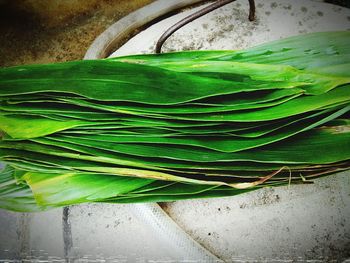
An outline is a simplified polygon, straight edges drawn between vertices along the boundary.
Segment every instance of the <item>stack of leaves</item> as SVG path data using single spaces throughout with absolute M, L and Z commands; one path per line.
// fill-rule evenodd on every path
M 140 55 L 99 60 L 79 61 L 46 65 L 19 66 L 0 69 L 0 160 L 8 165 L 0 173 L 0 207 L 20 211 L 35 211 L 84 202 L 109 202 L 116 203 L 178 200 L 182 199 L 230 196 L 267 186 L 276 186 L 300 182 L 309 182 L 316 177 L 348 169 L 350 162 L 350 32 L 327 32 L 288 38 L 241 51 L 196 51 L 151 55 Z

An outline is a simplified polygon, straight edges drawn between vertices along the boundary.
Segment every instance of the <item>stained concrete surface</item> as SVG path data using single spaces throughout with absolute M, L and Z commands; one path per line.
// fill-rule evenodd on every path
M 176 222 L 200 243 L 213 253 L 218 255 L 227 262 L 234 260 L 282 261 L 287 259 L 303 262 L 307 260 L 319 260 L 320 262 L 341 261 L 350 257 L 350 173 L 345 173 L 334 176 L 317 180 L 314 185 L 302 185 L 260 190 L 249 194 L 235 197 L 210 200 L 183 201 L 165 204 L 163 207 Z
M 48 1 L 44 0 L 2 0 L 0 3 L 0 66 L 7 66 L 23 64 L 44 63 L 56 62 L 82 59 L 86 51 L 93 40 L 109 26 L 114 22 L 135 10 L 153 1 L 151 0 L 101 0 L 103 1 L 91 0 L 87 1 L 83 0 L 52 0 Z
M 93 40 L 109 26 L 114 22 L 135 10 L 155 0 L 91 0 L 87 1 L 83 0 L 52 0 L 48 1 L 44 0 L 0 0 L 0 66 L 7 66 L 23 64 L 42 63 L 47 63 L 82 59 L 86 51 Z M 333 2 L 344 6 L 349 5 L 349 0 L 328 0 L 329 3 Z
M 177 31 L 164 43 L 162 51 L 167 52 L 185 50 L 233 49 L 242 49 L 269 41 L 294 35 L 320 31 L 350 30 L 350 13 L 349 9 L 333 5 L 320 3 L 321 1 L 269 1 L 256 1 L 257 17 L 254 22 L 248 22 L 248 13 L 249 9 L 247 1 L 238 1 L 216 10 L 204 17 L 200 18 Z M 169 18 L 151 27 L 147 30 L 142 32 L 130 40 L 123 46 L 115 52 L 112 56 L 117 56 L 139 53 L 154 53 L 156 42 L 167 27 L 163 25 L 165 22 L 169 26 L 175 23 L 180 19 L 185 17 L 187 13 L 182 13 L 175 17 Z

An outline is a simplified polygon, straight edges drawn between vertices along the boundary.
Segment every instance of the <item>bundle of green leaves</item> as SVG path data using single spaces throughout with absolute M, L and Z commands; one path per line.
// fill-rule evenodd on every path
M 0 174 L 0 207 L 17 211 L 36 211 L 85 202 L 103 202 L 120 203 L 170 201 L 191 198 L 201 198 L 230 196 L 261 188 L 297 183 L 310 182 L 314 178 L 348 169 L 350 156 L 350 32 L 325 32 L 293 37 L 238 51 L 193 51 L 151 55 L 138 55 L 99 60 L 77 61 L 56 64 L 19 66 L 0 69 L 0 160 L 7 164 Z

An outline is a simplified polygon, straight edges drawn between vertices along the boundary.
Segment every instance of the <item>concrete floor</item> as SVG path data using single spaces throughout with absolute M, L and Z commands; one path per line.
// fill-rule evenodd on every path
M 46 63 L 82 59 L 91 42 L 109 26 L 116 21 L 133 11 L 141 7 L 154 1 L 154 0 L 54 0 L 48 1 L 44 0 L 0 0 L 0 66 L 7 66 L 23 64 L 42 63 Z M 345 6 L 349 6 L 349 0 L 327 0 L 326 2 L 339 4 Z
M 82 59 L 86 51 L 94 39 L 113 23 L 133 11 L 153 1 L 151 0 L 91 0 L 87 1 L 81 0 L 54 0 L 50 1 L 42 0 L 26 0 L 22 1 L 2 0 L 0 4 L 0 66 L 7 66 L 24 64 L 57 62 Z

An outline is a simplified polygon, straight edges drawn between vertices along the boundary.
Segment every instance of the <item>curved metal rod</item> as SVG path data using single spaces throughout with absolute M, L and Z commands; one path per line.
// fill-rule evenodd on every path
M 248 0 L 249 2 L 249 9 L 250 7 L 249 14 L 249 21 L 254 21 L 255 19 L 255 10 L 256 12 L 255 1 L 253 0 Z
M 99 59 L 107 57 L 114 51 L 120 48 L 124 43 L 141 30 L 147 28 L 155 23 L 172 15 L 179 10 L 193 6 L 204 1 L 202 0 L 178 0 L 174 1 L 170 0 L 155 0 L 150 4 L 145 6 L 131 13 L 114 23 L 95 39 L 87 51 L 85 55 L 84 59 Z
M 185 25 L 195 20 L 200 17 L 205 15 L 229 3 L 236 1 L 237 0 L 219 0 L 214 3 L 188 16 L 178 22 L 165 31 L 161 37 L 159 39 L 156 45 L 156 48 L 155 53 L 159 54 L 164 43 L 172 34 L 181 28 Z M 250 11 L 249 12 L 249 20 L 252 21 L 255 19 L 255 1 L 253 0 L 249 0 Z

